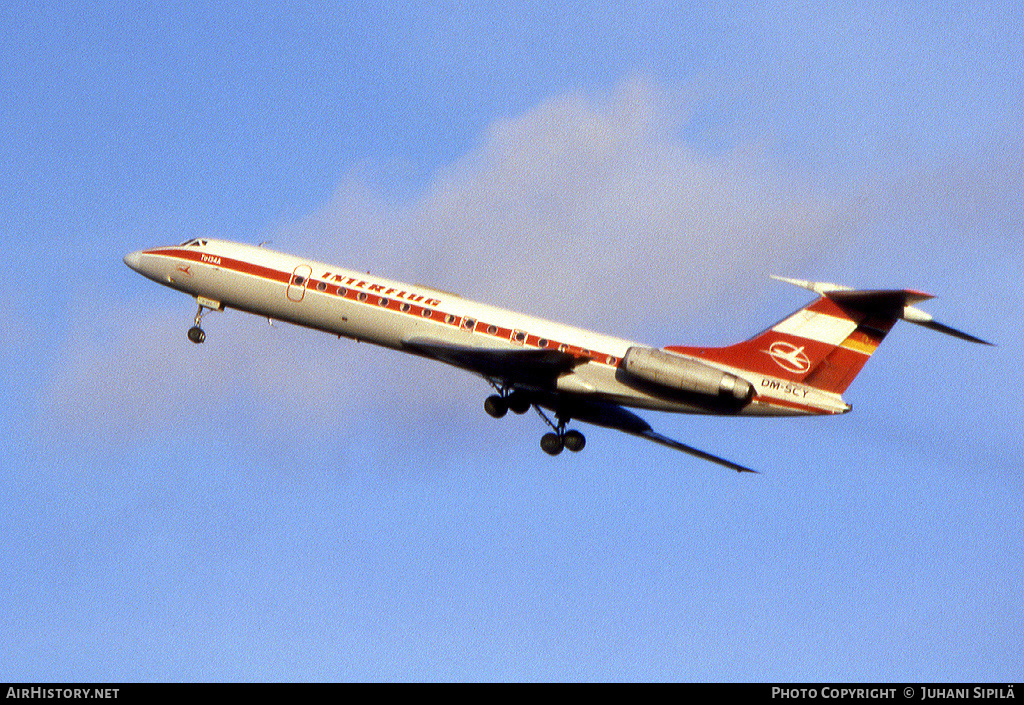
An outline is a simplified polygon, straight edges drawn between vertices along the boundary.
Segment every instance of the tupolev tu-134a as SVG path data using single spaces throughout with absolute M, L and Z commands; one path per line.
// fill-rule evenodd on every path
M 832 415 L 852 409 L 841 396 L 895 323 L 901 319 L 975 343 L 989 343 L 937 322 L 914 304 L 933 297 L 914 290 L 855 290 L 841 285 L 774 277 L 815 292 L 818 298 L 753 338 L 727 347 L 677 346 L 658 348 L 471 301 L 424 286 L 402 283 L 255 246 L 198 237 L 179 245 L 136 251 L 124 257 L 125 264 L 142 275 L 196 298 L 199 307 L 187 337 L 195 344 L 206 340 L 201 320 L 206 312 L 235 309 L 438 360 L 480 375 L 495 389 L 483 405 L 489 415 L 502 418 L 509 409 L 520 415 L 533 407 L 552 429 L 541 437 L 541 448 L 550 455 L 583 449 L 585 437 L 566 425 L 575 421 L 621 430 L 738 471 L 751 469 L 661 435 L 628 407 L 681 413 L 741 416 Z

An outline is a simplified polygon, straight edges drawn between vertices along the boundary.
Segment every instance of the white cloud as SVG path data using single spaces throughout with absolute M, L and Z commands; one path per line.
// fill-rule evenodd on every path
M 328 207 L 316 217 L 314 238 L 338 242 L 367 237 L 366 229 L 378 228 L 383 237 L 368 234 L 370 243 L 387 243 L 379 254 L 406 275 L 494 303 L 584 325 L 615 325 L 619 332 L 644 329 L 648 323 L 705 308 L 726 289 L 762 277 L 767 265 L 783 269 L 837 220 L 838 207 L 823 190 L 786 174 L 756 145 L 715 157 L 700 153 L 680 136 L 695 100 L 683 92 L 664 89 L 647 76 L 629 79 L 605 95 L 570 94 L 549 100 L 523 116 L 495 121 L 476 150 L 436 176 L 419 197 L 380 211 L 381 200 L 350 180 L 343 184 Z M 352 214 L 361 211 L 353 196 L 363 197 L 374 214 L 371 222 Z M 365 249 L 356 256 L 372 257 Z

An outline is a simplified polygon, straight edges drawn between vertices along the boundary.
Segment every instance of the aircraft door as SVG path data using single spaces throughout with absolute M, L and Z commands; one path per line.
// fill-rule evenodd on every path
M 307 265 L 300 265 L 295 267 L 292 274 L 286 291 L 286 295 L 289 300 L 295 302 L 300 302 L 304 299 L 304 294 L 308 280 L 312 273 L 311 267 Z

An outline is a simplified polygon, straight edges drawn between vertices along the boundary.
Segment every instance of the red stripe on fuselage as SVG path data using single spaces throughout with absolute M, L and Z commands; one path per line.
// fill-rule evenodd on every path
M 284 272 L 260 265 L 219 255 L 211 255 L 204 252 L 189 249 L 165 248 L 166 249 L 147 250 L 146 254 L 157 255 L 183 259 L 213 266 L 219 267 L 285 284 L 289 284 L 291 277 L 291 272 Z
M 308 292 L 342 298 L 346 300 L 460 328 L 470 318 L 448 313 L 433 307 L 441 303 L 435 299 L 403 290 L 386 289 L 381 285 L 353 278 L 345 282 L 355 280 L 354 284 L 346 285 L 310 276 L 301 284 Z M 528 332 L 475 320 L 471 332 L 506 341 L 519 342 L 523 345 L 563 351 L 579 358 L 586 358 L 598 363 L 614 367 L 620 364 L 621 358 L 553 340 Z M 146 254 L 182 259 L 261 278 L 287 285 L 292 283 L 292 273 L 220 255 L 215 255 L 189 248 L 163 248 L 146 251 Z M 377 291 L 394 292 L 391 296 L 370 292 L 375 286 Z M 524 341 L 518 341 L 513 337 L 518 331 L 525 335 Z

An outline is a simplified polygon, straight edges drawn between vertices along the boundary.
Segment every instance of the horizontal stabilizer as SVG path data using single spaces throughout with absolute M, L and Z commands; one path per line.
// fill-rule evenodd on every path
M 913 305 L 934 298 L 931 294 L 913 290 L 855 290 L 842 285 L 826 282 L 815 282 L 770 275 L 775 279 L 807 289 L 833 301 L 842 306 L 871 313 L 889 314 L 896 318 L 906 321 L 971 342 L 988 345 L 992 343 L 935 321 L 932 316 Z
M 992 346 L 995 344 L 989 342 L 935 321 L 934 320 L 929 322 L 913 321 L 919 325 L 940 332 L 971 342 Z
M 905 307 L 901 318 L 909 322 L 955 337 L 971 342 L 992 346 L 994 344 L 936 321 L 926 312 L 911 306 Z

